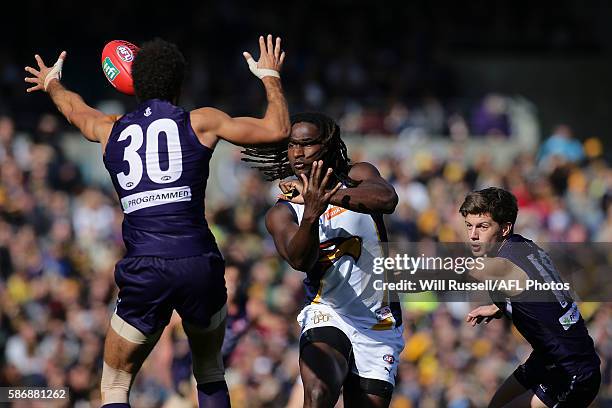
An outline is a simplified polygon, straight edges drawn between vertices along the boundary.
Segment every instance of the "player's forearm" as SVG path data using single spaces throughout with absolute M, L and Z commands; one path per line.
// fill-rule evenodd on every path
M 82 98 L 77 94 L 67 89 L 57 80 L 54 80 L 49 83 L 47 91 L 53 102 L 62 115 L 72 124 L 72 115 L 78 107 L 85 104 Z
M 393 188 L 379 183 L 364 180 L 358 186 L 349 188 L 341 189 L 331 197 L 331 204 L 345 208 L 352 211 L 363 213 L 384 213 L 389 214 L 393 212 L 398 202 L 398 196 Z
M 87 140 L 95 142 L 101 142 L 110 132 L 113 122 L 101 112 L 92 108 L 85 103 L 81 96 L 74 92 L 68 90 L 58 81 L 51 81 L 47 90 L 57 108 L 69 122 L 80 130 L 82 134 Z
M 288 136 L 290 129 L 290 123 L 287 103 L 283 93 L 281 82 L 279 78 L 271 77 L 264 77 L 262 81 L 265 87 L 268 104 L 265 115 L 263 119 L 266 127 L 271 131 L 273 138 L 270 142 L 280 141 Z
M 287 260 L 294 269 L 305 272 L 310 271 L 314 266 L 318 260 L 320 243 L 318 233 L 318 220 L 303 219 L 297 231 L 287 246 Z

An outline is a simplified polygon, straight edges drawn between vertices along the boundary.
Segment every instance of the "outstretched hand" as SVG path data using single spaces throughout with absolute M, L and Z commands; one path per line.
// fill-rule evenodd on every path
M 47 67 L 40 56 L 36 53 L 35 58 L 38 65 L 38 70 L 28 66 L 25 67 L 25 71 L 34 76 L 31 77 L 26 77 L 24 82 L 33 84 L 35 85 L 26 89 L 27 93 L 41 90 L 46 91 L 49 84 L 53 79 L 61 80 L 61 75 L 63 64 L 67 54 L 66 51 L 62 51 L 56 63 L 51 67 Z
M 261 79 L 266 76 L 270 76 L 279 77 L 279 73 L 284 62 L 285 56 L 285 52 L 281 50 L 281 38 L 277 37 L 274 45 L 273 42 L 273 37 L 269 34 L 265 40 L 263 36 L 259 36 L 260 55 L 259 60 L 255 61 L 251 55 L 251 54 L 245 51 L 243 55 L 252 73 Z
M 300 174 L 303 186 L 302 194 L 305 207 L 304 210 L 304 218 L 317 219 L 320 215 L 324 213 L 328 206 L 333 195 L 339 190 L 342 185 L 340 182 L 330 191 L 326 191 L 326 187 L 332 174 L 332 169 L 328 168 L 322 180 L 321 179 L 321 172 L 324 164 L 322 160 L 313 162 L 309 178 L 307 178 L 304 174 Z
M 487 324 L 494 319 L 498 319 L 502 317 L 503 313 L 494 303 L 490 305 L 480 306 L 469 312 L 466 318 L 466 323 L 471 323 L 472 327 L 484 321 L 485 324 Z

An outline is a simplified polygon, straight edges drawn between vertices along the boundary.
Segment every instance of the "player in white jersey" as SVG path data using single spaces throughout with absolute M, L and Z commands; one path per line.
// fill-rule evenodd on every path
M 248 149 L 246 153 L 256 157 L 268 179 L 281 179 L 294 174 L 298 179 L 280 183 L 286 198 L 279 200 L 266 216 L 266 225 L 273 238 L 279 254 L 295 269 L 305 272 L 306 305 L 297 318 L 303 328 L 300 343 L 300 370 L 304 388 L 304 407 L 334 407 L 342 389 L 345 406 L 388 407 L 394 387 L 399 355 L 404 347 L 399 303 L 385 303 L 384 293 L 373 290 L 367 281 L 373 278 L 373 258 L 383 256 L 382 242 L 386 241 L 386 233 L 381 214 L 393 212 L 398 200 L 393 187 L 381 177 L 377 169 L 369 163 L 349 163 L 338 125 L 330 118 L 319 113 L 293 115 L 289 142 L 284 148 Z

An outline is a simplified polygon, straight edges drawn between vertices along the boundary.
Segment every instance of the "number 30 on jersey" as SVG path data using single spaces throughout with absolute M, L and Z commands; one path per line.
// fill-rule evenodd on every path
M 145 164 L 147 174 L 152 182 L 160 184 L 171 183 L 179 179 L 182 173 L 182 154 L 178 127 L 175 121 L 167 118 L 162 118 L 156 120 L 149 125 L 146 131 Z M 124 172 L 117 174 L 117 179 L 121 187 L 126 190 L 131 190 L 137 187 L 143 177 L 143 164 L 142 159 L 138 152 L 144 141 L 144 135 L 142 127 L 137 124 L 132 124 L 124 129 L 119 136 L 118 141 L 123 141 L 130 137 L 130 143 L 125 147 L 123 160 L 128 162 L 129 168 L 127 174 Z M 166 134 L 168 153 L 168 169 L 162 170 L 160 166 L 159 153 L 159 136 L 162 132 Z

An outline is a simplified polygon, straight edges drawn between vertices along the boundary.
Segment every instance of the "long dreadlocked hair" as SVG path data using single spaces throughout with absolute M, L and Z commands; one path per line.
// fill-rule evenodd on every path
M 313 124 L 319 131 L 319 137 L 318 141 L 322 144 L 324 165 L 333 169 L 333 173 L 337 180 L 349 187 L 357 186 L 357 182 L 349 177 L 348 173 L 351 167 L 351 163 L 348 157 L 346 145 L 341 138 L 340 128 L 333 119 L 321 113 L 311 113 L 307 112 L 291 115 L 291 126 L 301 122 Z M 288 148 L 288 140 L 279 143 L 247 147 L 242 152 L 244 156 L 241 160 L 246 162 L 255 163 L 253 167 L 258 169 L 267 181 L 281 180 L 294 175 L 287 156 Z

